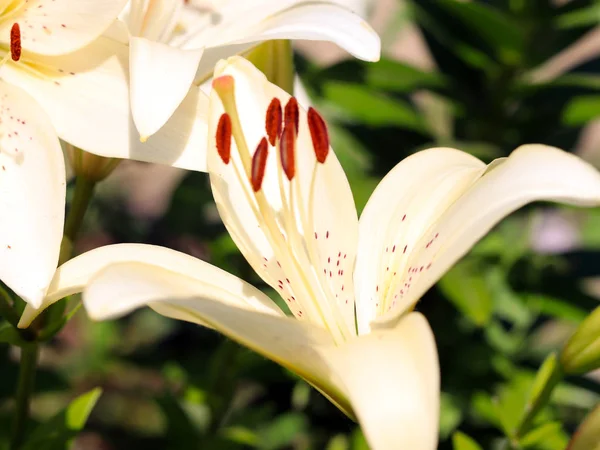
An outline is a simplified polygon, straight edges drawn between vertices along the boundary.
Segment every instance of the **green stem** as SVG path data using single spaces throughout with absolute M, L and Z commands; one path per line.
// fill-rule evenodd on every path
M 66 221 L 64 230 L 64 234 L 59 261 L 59 266 L 71 258 L 73 245 L 82 225 L 84 217 L 94 193 L 96 182 L 88 179 L 82 176 L 77 176 L 73 197 Z M 38 329 L 57 323 L 61 320 L 64 314 L 66 306 L 66 300 L 63 300 L 50 306 L 42 315 L 39 320 L 41 325 Z M 63 326 L 59 324 L 57 329 L 53 332 L 56 332 Z
M 74 194 L 65 225 L 64 234 L 71 242 L 74 242 L 80 229 L 86 212 L 93 195 L 96 183 L 82 176 L 77 176 Z
M 39 344 L 35 342 L 21 348 L 21 355 L 19 375 L 16 393 L 16 409 L 13 422 L 11 445 L 11 450 L 17 450 L 23 442 L 29 416 L 30 400 L 35 384 L 36 369 L 39 352 Z M 60 257 L 59 264 L 63 263 L 72 257 L 71 245 L 75 240 L 83 222 L 84 217 L 93 195 L 96 182 L 88 180 L 84 177 L 77 176 L 74 194 L 66 221 L 64 231 L 63 246 Z M 60 329 L 65 308 L 65 301 L 60 301 L 49 307 L 34 323 L 30 328 L 37 331 L 42 330 L 40 335 L 44 336 L 44 330 L 49 326 L 53 330 L 46 330 L 55 333 Z M 12 323 L 17 324 L 19 319 L 10 305 L 8 293 L 0 285 L 0 312 Z M 9 312 L 4 310 L 4 306 L 9 306 L 14 316 Z M 58 327 L 52 328 L 52 324 L 58 324 Z
M 30 398 L 34 388 L 39 348 L 37 344 L 33 344 L 21 348 L 21 355 L 19 375 L 16 396 L 16 408 L 13 420 L 13 424 L 11 444 L 10 450 L 17 450 L 21 445 L 24 439 L 29 415 L 29 410 Z
M 556 363 L 550 376 L 544 385 L 540 393 L 536 398 L 534 402 L 529 405 L 523 418 L 515 433 L 515 438 L 518 440 L 524 436 L 530 430 L 534 420 L 537 415 L 547 404 L 555 387 L 560 383 L 564 375 L 561 365 Z
M 216 434 L 223 425 L 232 399 L 238 367 L 236 361 L 239 353 L 239 345 L 233 341 L 227 339 L 222 343 L 214 356 L 209 369 L 209 391 L 210 395 L 209 404 L 211 408 L 211 421 L 208 432 L 210 434 Z
M 0 315 L 12 325 L 16 328 L 19 321 L 19 316 L 13 307 L 13 300 L 7 290 L 0 284 Z

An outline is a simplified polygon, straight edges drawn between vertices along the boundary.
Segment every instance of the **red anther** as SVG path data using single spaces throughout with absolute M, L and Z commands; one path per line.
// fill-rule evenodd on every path
M 18 23 L 14 23 L 11 29 L 10 38 L 10 45 L 11 57 L 13 61 L 19 61 L 21 54 L 22 49 L 21 46 L 21 36 L 20 27 Z
M 295 155 L 296 133 L 293 125 L 289 127 L 286 123 L 281 136 L 280 153 L 282 167 L 289 181 L 291 181 L 295 174 Z
M 310 107 L 308 111 L 307 118 L 308 125 L 317 161 L 321 164 L 325 162 L 329 152 L 329 139 L 327 127 L 325 122 L 319 113 L 314 108 Z
M 284 118 L 284 126 L 288 127 L 293 123 L 296 134 L 299 132 L 299 110 L 298 103 L 295 97 L 291 97 L 285 107 Z
M 258 192 L 261 188 L 264 177 L 268 154 L 268 144 L 266 138 L 263 137 L 259 143 L 255 152 L 252 159 L 251 178 L 251 182 L 254 192 Z
M 232 127 L 231 122 L 231 118 L 227 113 L 223 113 L 220 118 L 217 126 L 216 137 L 216 145 L 218 153 L 224 163 L 228 164 L 230 160 L 231 150 Z
M 275 146 L 276 142 L 280 135 L 282 130 L 282 110 L 280 100 L 277 98 L 273 98 L 270 103 L 268 108 L 266 114 L 265 128 L 268 136 L 269 142 L 272 146 Z

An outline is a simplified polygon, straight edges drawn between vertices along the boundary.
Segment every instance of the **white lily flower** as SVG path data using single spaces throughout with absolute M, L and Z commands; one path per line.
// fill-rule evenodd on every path
M 27 93 L 0 80 L 0 208 L 2 215 L 0 219 L 0 279 L 18 295 L 35 308 L 40 307 L 57 267 L 63 231 L 65 200 L 65 174 L 64 159 L 58 138 L 48 117 L 37 103 Z
M 311 0 L 220 0 L 216 2 L 175 0 L 131 0 L 129 7 L 122 16 L 131 33 L 130 48 L 131 74 L 131 108 L 134 121 L 143 141 L 160 129 L 178 107 L 196 78 L 208 78 L 218 60 L 244 51 L 262 41 L 276 39 L 328 40 L 334 42 L 357 57 L 365 60 L 374 61 L 379 60 L 380 46 L 379 36 L 358 15 L 341 5 L 342 1 Z
M 373 449 L 436 449 L 439 405 L 439 372 L 435 342 L 426 320 L 412 309 L 420 297 L 493 226 L 514 210 L 534 200 L 551 200 L 586 206 L 600 204 L 600 173 L 579 158 L 555 148 L 539 145 L 524 146 L 488 166 L 469 154 L 448 147 L 422 151 L 402 161 L 381 181 L 358 220 L 347 178 L 329 145 L 325 123 L 312 107 L 306 114 L 287 93 L 267 81 L 264 75 L 243 58 L 234 57 L 217 65 L 210 102 L 208 166 L 214 197 L 224 223 L 239 248 L 256 272 L 282 296 L 294 317 L 288 317 L 262 292 L 240 279 L 196 258 L 164 248 L 139 244 L 112 245 L 85 253 L 60 267 L 52 283 L 45 305 L 84 289 L 84 304 L 90 316 L 98 320 L 118 317 L 146 304 L 165 316 L 209 326 L 299 374 L 347 414 L 358 419 Z M 21 320 L 24 327 L 36 315 L 30 308 Z
M 48 114 L 60 138 L 82 149 L 102 156 L 135 159 L 191 168 L 205 168 L 205 155 L 197 149 L 205 147 L 207 98 L 195 87 L 185 91 L 187 95 L 166 125 L 145 144 L 140 143 L 135 127 L 131 122 L 129 91 L 128 33 L 125 26 L 115 20 L 126 4 L 126 0 L 0 0 L 0 42 L 4 43 L 1 57 L 0 78 L 23 89 L 35 98 Z

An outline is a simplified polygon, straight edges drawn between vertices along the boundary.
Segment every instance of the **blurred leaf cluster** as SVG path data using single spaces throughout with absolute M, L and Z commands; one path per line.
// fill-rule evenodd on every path
M 486 161 L 505 156 L 520 144 L 538 142 L 576 151 L 600 114 L 600 2 L 588 0 L 484 0 L 403 1 L 383 34 L 385 43 L 399 29 L 409 28 L 425 41 L 430 64 L 420 67 L 395 59 L 389 44 L 381 61 L 373 64 L 350 59 L 324 68 L 298 53 L 295 63 L 311 98 L 329 120 L 333 146 L 349 176 L 359 211 L 382 176 L 407 155 L 430 146 L 453 146 L 468 151 Z M 564 450 L 578 427 L 596 406 L 578 434 L 572 450 L 596 449 L 600 371 L 559 379 L 548 404 L 523 429 L 522 420 L 556 367 L 556 356 L 575 329 L 598 304 L 599 289 L 593 279 L 600 275 L 600 210 L 586 211 L 536 204 L 510 216 L 440 281 L 417 305 L 432 323 L 439 349 L 442 378 L 440 449 L 471 450 L 483 449 Z M 91 324 L 81 312 L 42 350 L 33 413 L 40 426 L 31 433 L 26 448 L 67 449 L 97 399 L 97 404 L 73 449 L 123 449 L 141 446 L 148 449 L 304 449 L 359 450 L 368 448 L 359 429 L 319 394 L 289 372 L 206 329 L 162 318 L 150 311 L 140 311 L 120 321 Z M 277 302 L 276 296 L 251 270 L 219 222 L 205 174 L 187 173 L 174 192 L 163 215 L 143 218 L 126 203 L 119 182 L 107 181 L 89 215 L 82 249 L 108 242 L 143 242 L 169 246 L 205 259 L 263 288 Z M 0 430 L 8 428 L 16 369 L 13 347 L 0 346 Z M 600 164 L 600 148 L 591 144 L 584 157 Z

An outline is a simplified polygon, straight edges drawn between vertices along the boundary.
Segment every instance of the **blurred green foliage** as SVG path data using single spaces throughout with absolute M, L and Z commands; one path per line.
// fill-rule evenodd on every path
M 329 121 L 334 148 L 348 175 L 360 211 L 380 178 L 407 155 L 429 146 L 456 146 L 487 161 L 507 154 L 519 145 L 533 141 L 575 150 L 586 126 L 600 116 L 600 48 L 576 52 L 571 64 L 560 66 L 560 54 L 591 33 L 599 31 L 600 3 L 595 1 L 505 0 L 471 1 L 444 0 L 416 1 L 404 1 L 389 26 L 414 26 L 424 38 L 434 67 L 426 70 L 392 58 L 389 48 L 378 64 L 349 60 L 324 68 L 297 54 L 295 62 L 310 95 Z M 364 450 L 368 447 L 358 427 L 301 380 L 280 367 L 206 329 L 161 317 L 150 311 L 140 311 L 120 321 L 92 324 L 80 312 L 42 352 L 32 416 L 40 424 L 31 434 L 26 448 L 65 448 L 98 399 L 76 449 L 195 449 L 292 449 Z M 494 449 L 561 450 L 600 398 L 600 375 L 568 376 L 552 391 L 550 401 L 524 428 L 518 426 L 554 376 L 555 356 L 581 321 L 598 305 L 598 289 L 582 280 L 600 275 L 600 211 L 584 211 L 539 204 L 528 207 L 503 221 L 417 305 L 431 322 L 438 343 L 442 376 L 440 449 L 471 450 Z M 86 246 L 107 242 L 143 242 L 164 245 L 194 254 L 248 280 L 274 296 L 248 266 L 218 220 L 205 174 L 188 173 L 175 191 L 166 212 L 158 218 L 141 218 L 122 201 L 117 183 L 101 191 L 87 218 Z M 16 370 L 12 348 L 0 346 L 0 430 L 8 429 Z M 577 245 L 557 248 L 554 241 L 572 232 Z M 0 340 L 11 343 L 15 337 L 0 323 Z M 38 438 L 54 432 L 52 442 L 38 445 Z M 569 230 L 551 227 L 557 217 Z M 597 440 L 587 426 L 580 434 Z M 594 162 L 600 162 L 600 153 L 586 155 Z M 397 30 L 389 29 L 382 34 L 387 40 Z M 587 424 L 598 422 L 598 408 Z M 0 433 L 0 448 L 6 445 L 5 433 Z M 82 394 L 61 412 L 74 394 Z M 100 399 L 92 387 L 104 389 Z M 592 448 L 586 443 L 572 449 Z

